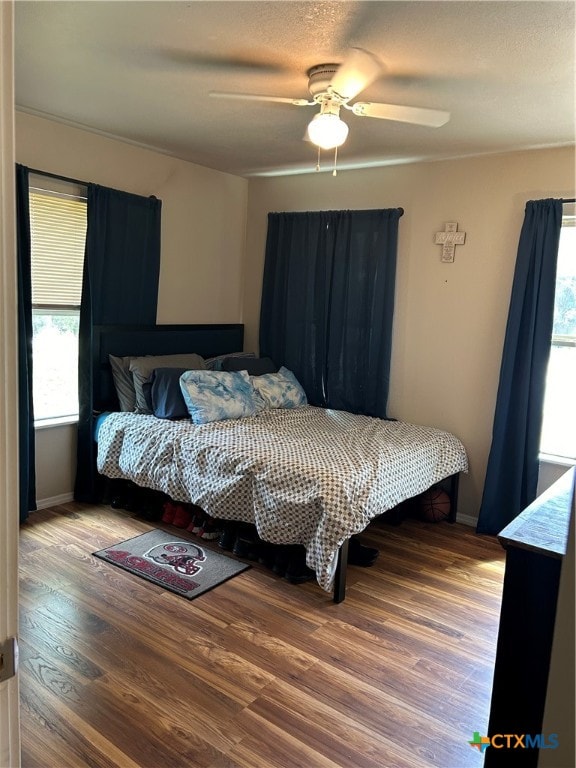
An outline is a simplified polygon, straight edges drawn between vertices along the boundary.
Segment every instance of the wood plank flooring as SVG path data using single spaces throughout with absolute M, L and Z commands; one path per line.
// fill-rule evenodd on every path
M 363 536 L 364 542 L 381 550 L 373 568 L 349 567 L 346 600 L 337 606 L 315 583 L 293 586 L 259 564 L 190 602 L 92 556 L 91 552 L 164 524 L 150 523 L 109 507 L 71 503 L 32 514 L 21 530 L 20 570 L 21 574 L 20 677 L 23 768 L 70 768 L 79 766 L 145 768 L 481 768 L 482 756 L 468 745 L 474 731 L 486 733 L 503 577 L 504 553 L 494 538 L 478 536 L 465 526 L 407 520 L 397 527 L 376 521 Z

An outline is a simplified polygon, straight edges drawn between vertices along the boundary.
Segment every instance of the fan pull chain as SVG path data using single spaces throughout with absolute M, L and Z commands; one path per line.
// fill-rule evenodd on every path
M 337 177 L 337 167 L 338 151 L 338 147 L 335 147 L 334 161 L 334 165 L 332 175 Z M 318 146 L 317 161 L 315 171 L 319 172 L 320 170 L 321 148 Z

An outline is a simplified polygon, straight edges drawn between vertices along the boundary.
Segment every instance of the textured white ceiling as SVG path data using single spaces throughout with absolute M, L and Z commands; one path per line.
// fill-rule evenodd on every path
M 319 63 L 342 61 L 349 47 L 360 46 L 376 54 L 386 65 L 385 75 L 363 92 L 358 99 L 447 110 L 453 117 L 442 128 L 428 128 L 344 114 L 351 134 L 339 153 L 339 168 L 453 157 L 573 143 L 575 138 L 574 55 L 574 2 L 453 1 L 289 2 L 210 1 L 154 2 L 58 1 L 44 0 L 15 3 L 16 79 L 17 108 L 137 143 L 205 166 L 241 175 L 315 169 L 316 149 L 301 138 L 317 108 L 210 98 L 211 89 L 308 98 L 306 70 Z M 323 153 L 323 167 L 331 166 L 331 153 Z

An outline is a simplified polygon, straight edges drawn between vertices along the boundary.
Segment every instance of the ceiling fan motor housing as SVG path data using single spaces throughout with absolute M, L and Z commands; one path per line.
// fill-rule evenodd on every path
M 323 64 L 312 67 L 307 73 L 309 78 L 308 83 L 309 92 L 314 99 L 318 101 L 318 98 L 329 94 L 329 86 L 331 81 L 339 66 L 338 64 Z

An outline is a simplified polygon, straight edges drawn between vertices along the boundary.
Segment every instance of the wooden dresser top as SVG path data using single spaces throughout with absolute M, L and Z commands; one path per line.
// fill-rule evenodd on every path
M 498 534 L 499 541 L 505 548 L 516 547 L 529 550 L 552 557 L 561 558 L 566 553 L 568 532 L 573 503 L 573 495 L 575 491 L 576 468 L 572 467 L 564 474 L 546 491 L 542 494 Z

